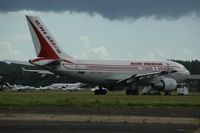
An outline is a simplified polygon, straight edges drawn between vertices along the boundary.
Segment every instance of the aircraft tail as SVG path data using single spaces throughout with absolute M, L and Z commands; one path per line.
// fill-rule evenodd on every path
M 74 58 L 73 58 L 64 52 L 58 44 L 51 34 L 39 18 L 34 16 L 26 16 L 29 27 L 30 33 L 31 33 L 32 39 L 37 56 L 37 57 L 41 57 L 49 59 L 58 59 L 65 60 L 69 62 L 73 62 L 74 60 Z

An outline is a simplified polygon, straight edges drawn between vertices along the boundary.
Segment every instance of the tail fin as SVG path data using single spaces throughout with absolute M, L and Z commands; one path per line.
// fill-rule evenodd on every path
M 29 27 L 29 28 L 32 38 L 37 56 L 38 57 L 44 57 L 50 59 L 62 59 L 67 60 L 71 62 L 73 62 L 74 59 L 70 56 L 65 53 L 59 46 L 58 44 L 48 30 L 39 18 L 34 16 L 26 16 Z

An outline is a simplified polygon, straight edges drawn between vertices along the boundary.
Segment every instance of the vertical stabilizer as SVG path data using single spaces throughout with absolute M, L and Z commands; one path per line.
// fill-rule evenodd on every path
M 33 42 L 37 56 L 38 57 L 42 57 L 50 59 L 61 59 L 66 60 L 72 62 L 75 60 L 70 56 L 65 53 L 58 44 L 51 34 L 39 18 L 34 16 L 26 16 L 29 27 L 31 34 Z

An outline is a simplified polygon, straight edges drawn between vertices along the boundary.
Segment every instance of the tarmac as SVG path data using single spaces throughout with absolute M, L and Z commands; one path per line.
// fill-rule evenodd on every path
M 200 118 L 200 107 L 139 107 L 113 108 L 115 107 L 109 108 L 102 108 L 98 107 L 94 108 L 86 107 L 77 107 L 79 108 L 73 107 L 0 107 L 0 113 L 11 113 L 9 114 L 16 113 L 27 113 L 46 114 L 59 114 L 86 115 L 114 115 L 133 116 L 148 116 L 167 117 L 183 117 L 196 118 Z
M 134 133 L 185 133 L 190 133 L 194 132 L 198 133 L 200 131 L 198 126 L 197 125 L 173 124 L 151 124 L 121 123 L 112 123 L 92 122 L 57 122 L 37 121 L 0 121 L 0 132 L 5 133 Z
M 186 108 L 182 107 L 162 108 L 138 107 L 121 109 L 105 108 L 107 109 L 99 108 L 79 108 L 57 107 L 33 107 L 29 108 L 21 107 L 0 107 L 0 132 L 5 133 L 36 133 L 40 132 L 45 133 L 60 133 L 64 132 L 71 133 L 69 132 L 77 133 L 81 132 L 82 133 L 130 133 L 134 132 L 139 133 L 161 133 L 200 133 L 200 107 L 194 107 Z

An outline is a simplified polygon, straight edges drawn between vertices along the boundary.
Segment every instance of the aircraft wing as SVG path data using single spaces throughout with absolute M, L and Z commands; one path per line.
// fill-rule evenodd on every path
M 139 80 L 139 81 L 143 80 L 152 79 L 158 76 L 165 75 L 169 73 L 168 71 L 162 71 L 160 72 L 156 72 L 141 74 L 136 74 L 128 78 L 117 81 L 118 84 L 124 83 L 129 84 Z
M 29 62 L 25 61 L 21 61 L 11 60 L 4 60 L 2 61 L 8 64 L 15 64 L 29 66 L 35 66 Z M 55 74 L 47 70 L 34 70 L 26 69 L 22 67 L 21 67 L 23 72 L 29 72 L 41 74 L 46 75 L 51 74 Z
M 25 72 L 29 72 L 41 74 L 55 74 L 47 70 L 34 70 L 26 69 L 22 67 L 22 71 Z

